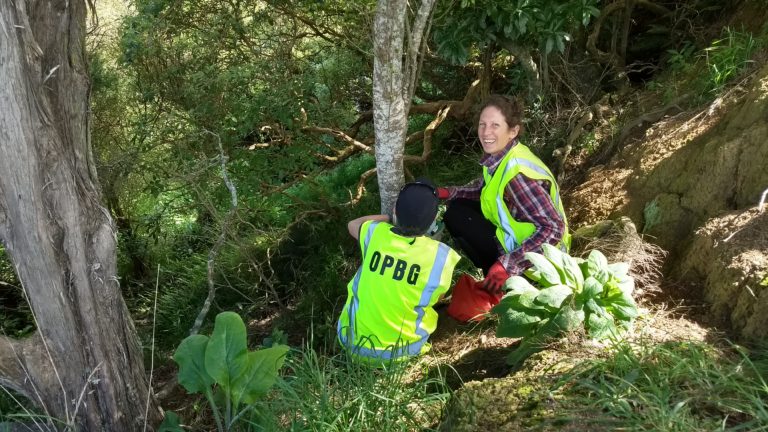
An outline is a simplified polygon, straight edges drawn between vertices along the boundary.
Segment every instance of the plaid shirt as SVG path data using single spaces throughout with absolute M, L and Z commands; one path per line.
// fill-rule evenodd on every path
M 503 198 L 513 218 L 520 222 L 529 222 L 535 225 L 535 232 L 518 247 L 507 254 L 497 239 L 497 247 L 500 255 L 498 259 L 509 275 L 519 275 L 531 265 L 524 257 L 525 252 L 542 252 L 541 245 L 545 243 L 556 245 L 562 239 L 565 229 L 564 222 L 554 206 L 549 194 L 550 182 L 533 180 L 521 175 L 516 175 L 506 186 Z M 449 199 L 464 198 L 468 199 L 479 200 L 484 181 L 481 177 L 464 186 L 447 188 L 449 192 Z M 492 176 L 502 160 L 513 146 L 517 144 L 516 139 L 509 143 L 503 151 L 496 155 L 484 154 L 480 161 L 481 165 L 488 168 L 489 174 Z

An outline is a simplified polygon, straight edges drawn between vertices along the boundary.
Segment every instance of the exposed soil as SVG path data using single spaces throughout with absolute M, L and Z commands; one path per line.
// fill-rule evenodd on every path
M 724 331 L 733 330 L 732 335 L 745 340 L 757 341 L 768 335 L 768 324 L 757 317 L 765 295 L 763 281 L 768 271 L 765 258 L 768 248 L 759 232 L 768 232 L 768 221 L 752 214 L 762 192 L 768 185 L 768 78 L 768 67 L 764 67 L 739 85 L 727 91 L 723 97 L 706 106 L 669 116 L 647 127 L 638 126 L 619 147 L 618 151 L 606 164 L 590 169 L 580 185 L 571 189 L 564 200 L 568 205 L 571 225 L 576 228 L 621 216 L 628 216 L 645 236 L 668 252 L 664 272 L 680 283 L 669 285 L 676 288 L 661 296 L 670 299 L 703 299 L 712 303 L 713 318 Z M 645 97 L 635 108 L 638 116 L 654 109 L 651 98 Z M 728 243 L 723 241 L 724 237 L 741 230 Z

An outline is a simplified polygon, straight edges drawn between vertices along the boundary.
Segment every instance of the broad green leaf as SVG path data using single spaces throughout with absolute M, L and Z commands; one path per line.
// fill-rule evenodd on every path
M 627 295 L 631 296 L 634 290 L 634 278 L 628 275 L 623 278 L 619 278 L 617 282 L 618 289 L 623 293 Z
M 541 290 L 536 299 L 536 301 L 554 309 L 559 309 L 566 298 L 573 293 L 571 288 L 565 285 L 555 285 Z
M 586 261 L 584 261 L 579 263 L 579 268 L 581 269 L 582 275 L 586 278 L 591 275 L 591 273 L 588 267 L 588 262 Z
M 602 293 L 603 289 L 603 284 L 594 277 L 590 276 L 585 280 L 584 284 L 584 288 L 582 292 L 582 296 L 585 300 L 592 299 L 598 297 Z
M 556 330 L 556 326 L 548 322 L 543 324 L 538 333 L 530 337 L 527 337 L 521 341 L 520 345 L 507 356 L 507 363 L 512 366 L 516 366 L 520 364 L 531 355 L 542 350 L 550 343 L 551 343 L 554 337 L 549 331 L 544 331 L 545 326 Z
M 587 259 L 588 271 L 590 276 L 594 275 L 601 271 L 605 272 L 608 268 L 608 262 L 606 258 L 603 253 L 598 250 L 592 250 L 589 255 Z
M 520 276 L 511 276 L 505 283 L 505 288 L 507 291 L 507 295 L 512 294 L 522 294 L 528 292 L 538 293 L 539 290 L 532 285 L 528 281 L 528 280 Z
M 538 284 L 546 286 L 547 285 L 545 281 L 542 281 L 542 273 L 533 267 L 531 267 L 525 270 L 524 270 L 523 274 L 525 277 Z
M 206 370 L 205 363 L 205 352 L 210 339 L 206 336 L 202 335 L 192 335 L 183 340 L 175 352 L 173 357 L 175 361 L 179 366 L 178 377 L 178 382 L 190 393 L 203 393 L 215 382 Z
M 573 287 L 575 291 L 580 292 L 583 288 L 584 278 L 577 262 L 573 258 L 566 254 L 563 258 L 565 263 L 564 270 L 566 278 L 567 283 Z
M 561 332 L 573 331 L 580 327 L 584 321 L 585 317 L 585 314 L 583 310 L 574 308 L 566 298 L 566 300 L 561 309 L 552 319 L 553 324 L 556 325 Z
M 606 305 L 606 309 L 620 319 L 631 320 L 637 317 L 639 313 L 637 306 L 633 298 L 629 295 L 622 293 L 621 293 L 604 298 L 603 300 Z
M 611 276 L 607 269 L 602 269 L 590 274 L 590 277 L 594 277 L 597 280 L 603 285 L 607 283 L 611 278 Z
M 557 285 L 563 283 L 557 270 L 551 262 L 547 258 L 540 254 L 532 252 L 525 253 L 525 257 L 533 266 L 536 270 L 540 272 L 540 278 L 538 282 L 545 286 Z
M 241 401 L 247 404 L 254 404 L 258 398 L 266 395 L 277 379 L 279 370 L 281 369 L 285 360 L 285 355 L 290 348 L 285 345 L 277 345 L 273 347 L 247 353 L 247 369 L 245 373 L 239 377 L 234 386 L 233 397 L 236 406 Z
M 585 304 L 585 307 L 589 312 L 603 316 L 607 316 L 608 314 L 607 310 L 602 306 L 595 301 L 595 299 L 588 299 Z
M 588 315 L 586 326 L 590 337 L 600 340 L 613 336 L 617 334 L 617 330 L 612 318 L 609 316 L 602 316 L 596 313 L 592 313 Z
M 559 276 L 562 281 L 566 280 L 565 267 L 566 266 L 565 257 L 568 255 L 564 253 L 558 248 L 549 244 L 542 244 L 542 250 L 543 254 L 554 266 L 558 272 Z
M 546 310 L 545 305 L 540 304 L 535 301 L 540 292 L 538 289 L 535 293 L 531 292 L 527 292 L 518 296 L 513 300 L 512 307 L 518 310 Z
M 499 321 L 496 332 L 496 337 L 525 337 L 535 333 L 542 319 L 538 316 L 510 308 L 502 313 L 496 313 L 499 317 Z
M 584 319 L 584 315 L 583 311 L 577 311 L 572 308 L 570 304 L 564 304 L 563 308 L 551 319 L 542 321 L 539 325 L 538 329 L 534 335 L 525 338 L 518 347 L 508 355 L 507 360 L 508 364 L 515 366 L 521 363 L 532 354 L 545 348 L 548 344 L 552 342 L 564 332 L 573 330 L 581 326 Z
M 619 262 L 613 263 L 608 265 L 608 271 L 617 278 L 621 278 L 627 275 L 630 267 L 628 263 Z
M 234 382 L 247 370 L 247 346 L 245 325 L 239 315 L 233 312 L 223 312 L 216 316 L 214 329 L 205 353 L 205 365 L 208 372 L 224 390 L 231 395 L 234 388 Z

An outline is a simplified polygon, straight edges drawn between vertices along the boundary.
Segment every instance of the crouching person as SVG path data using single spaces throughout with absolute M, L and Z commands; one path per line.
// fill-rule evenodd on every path
M 450 287 L 453 270 L 459 259 L 458 254 L 445 244 L 426 236 L 437 216 L 438 198 L 434 187 L 426 180 L 406 184 L 399 193 L 392 218 L 386 215 L 364 216 L 348 222 L 349 233 L 359 242 L 362 255 L 362 264 L 348 286 L 347 300 L 338 322 L 337 331 L 340 342 L 356 360 L 374 364 L 385 364 L 404 360 L 426 352 L 431 348 L 428 339 L 437 326 L 437 314 L 432 307 Z

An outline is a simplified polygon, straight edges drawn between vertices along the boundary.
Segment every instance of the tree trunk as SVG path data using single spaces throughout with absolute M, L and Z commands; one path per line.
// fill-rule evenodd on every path
M 391 214 L 399 189 L 404 183 L 403 161 L 404 143 L 407 131 L 407 110 L 401 94 L 404 83 L 402 58 L 405 26 L 405 14 L 406 0 L 380 0 L 377 6 L 373 29 L 374 43 L 373 102 L 376 164 L 382 211 L 386 214 Z
M 0 237 L 16 269 L 36 320 L 37 332 L 23 341 L 0 337 L 0 383 L 16 389 L 51 415 L 82 431 L 140 431 L 146 419 L 151 427 L 160 418 L 155 403 L 149 398 L 142 353 L 132 321 L 121 296 L 116 275 L 116 236 L 110 214 L 100 203 L 101 197 L 90 148 L 87 63 L 85 57 L 86 2 L 79 0 L 0 0 L 0 174 Z
M 373 114 L 375 141 L 375 154 L 382 213 L 390 215 L 399 191 L 404 182 L 403 162 L 404 146 L 407 133 L 408 114 L 416 85 L 419 66 L 426 40 L 435 0 L 422 0 L 412 22 L 408 18 L 408 0 L 379 0 L 376 10 L 373 29 L 374 48 L 373 99 Z

